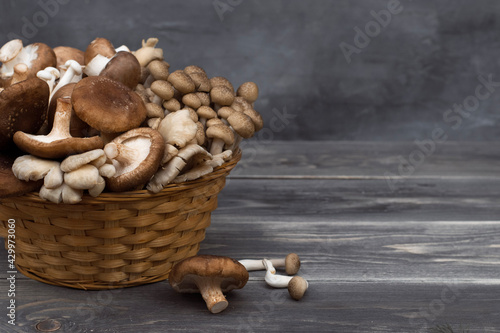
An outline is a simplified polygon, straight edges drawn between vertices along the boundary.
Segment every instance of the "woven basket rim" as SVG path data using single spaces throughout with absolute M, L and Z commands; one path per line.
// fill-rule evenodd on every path
M 82 200 L 76 204 L 55 203 L 39 198 L 39 191 L 26 193 L 20 196 L 0 198 L 0 201 L 8 202 L 11 201 L 24 200 L 36 203 L 74 206 L 80 204 L 100 204 L 114 202 L 121 202 L 143 200 L 150 198 L 154 198 L 171 195 L 175 193 L 201 186 L 205 183 L 216 178 L 223 176 L 233 169 L 240 160 L 242 156 L 242 152 L 239 148 L 233 155 L 231 159 L 220 166 L 215 168 L 212 172 L 197 179 L 175 184 L 173 183 L 167 185 L 159 193 L 153 193 L 146 189 L 123 192 L 103 192 L 97 197 L 91 197 L 88 193 L 84 193 Z

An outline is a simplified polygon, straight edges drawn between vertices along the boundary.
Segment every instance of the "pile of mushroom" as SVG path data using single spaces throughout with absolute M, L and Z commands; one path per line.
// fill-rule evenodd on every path
M 14 161 L 12 165 L 13 174 L 18 179 L 35 184 L 44 184 L 39 190 L 40 197 L 53 202 L 78 203 L 85 191 L 95 197 L 104 191 L 118 192 L 147 189 L 155 194 L 168 185 L 193 180 L 209 173 L 232 158 L 242 139 L 250 138 L 263 127 L 262 116 L 253 108 L 258 95 L 258 86 L 252 82 L 245 82 L 236 90 L 228 80 L 222 77 L 209 77 L 202 68 L 195 65 L 171 72 L 156 38 L 148 38 L 136 52 L 125 46 L 117 48 L 106 38 L 95 38 L 84 51 L 66 46 L 50 47 L 40 42 L 24 46 L 21 40 L 13 40 L 0 47 L 0 155 Z M 19 191 L 5 192 L 2 196 L 20 195 Z M 28 192 L 38 188 L 34 185 L 25 187 Z

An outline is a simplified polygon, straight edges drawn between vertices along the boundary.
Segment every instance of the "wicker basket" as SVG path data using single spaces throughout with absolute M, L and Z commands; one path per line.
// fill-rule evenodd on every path
M 196 254 L 205 235 L 205 230 L 210 224 L 211 213 L 217 206 L 217 196 L 224 186 L 226 177 L 242 156 L 239 150 L 231 160 L 207 175 L 197 180 L 168 186 L 158 194 L 152 194 L 145 190 L 120 193 L 104 193 L 95 199 L 86 194 L 80 204 L 72 205 L 50 203 L 39 198 L 37 193 L 31 193 L 18 197 L 7 198 L 0 201 L 0 236 L 7 237 L 7 219 L 16 219 L 16 265 L 18 271 L 30 278 L 50 284 L 75 288 L 94 290 L 120 288 L 156 282 L 166 279 L 171 268 L 177 261 Z

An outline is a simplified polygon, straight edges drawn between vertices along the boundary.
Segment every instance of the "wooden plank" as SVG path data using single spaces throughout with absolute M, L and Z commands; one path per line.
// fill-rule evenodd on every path
M 44 285 L 32 280 L 18 282 L 17 313 L 17 326 L 13 327 L 0 320 L 0 332 L 38 332 L 33 328 L 41 321 L 51 319 L 61 323 L 60 332 L 70 333 L 95 332 L 118 333 L 134 333 L 138 332 L 159 333 L 174 331 L 201 332 L 261 332 L 265 331 L 280 332 L 429 332 L 430 328 L 449 323 L 456 329 L 460 325 L 471 328 L 471 332 L 495 332 L 500 325 L 500 299 L 496 286 L 457 283 L 453 282 L 436 284 L 409 283 L 399 284 L 390 283 L 338 282 L 312 282 L 304 298 L 298 302 L 289 298 L 286 290 L 269 288 L 260 280 L 251 280 L 244 289 L 228 293 L 229 308 L 217 315 L 209 314 L 200 295 L 194 294 L 177 294 L 166 282 L 112 291 L 82 291 Z
M 433 151 L 430 144 L 426 145 L 428 153 L 418 153 L 426 150 L 411 142 L 364 142 L 332 141 L 278 141 L 264 142 L 255 139 L 242 142 L 243 158 L 232 172 L 231 177 L 265 177 L 269 178 L 290 177 L 295 177 L 366 178 L 380 178 L 385 179 L 387 173 L 407 179 L 431 177 L 446 178 L 500 178 L 500 142 L 491 142 L 487 144 L 471 142 L 447 142 L 436 144 Z M 418 162 L 423 155 L 422 162 Z

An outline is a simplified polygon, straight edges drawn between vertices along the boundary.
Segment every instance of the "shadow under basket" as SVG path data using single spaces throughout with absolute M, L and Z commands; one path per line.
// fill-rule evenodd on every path
M 155 195 L 145 190 L 116 193 L 102 193 L 97 199 L 85 194 L 81 202 L 73 205 L 52 203 L 40 199 L 37 193 L 30 193 L 22 196 L 0 199 L 0 236 L 4 237 L 7 248 L 8 220 L 15 219 L 15 261 L 17 270 L 29 278 L 50 284 L 80 289 L 95 290 L 129 287 L 166 280 L 172 266 L 178 261 L 197 254 L 206 229 L 210 224 L 212 211 L 217 208 L 217 196 L 224 186 L 226 177 L 241 158 L 240 149 L 230 161 L 217 168 L 211 173 L 196 180 L 177 184 L 171 184 Z

